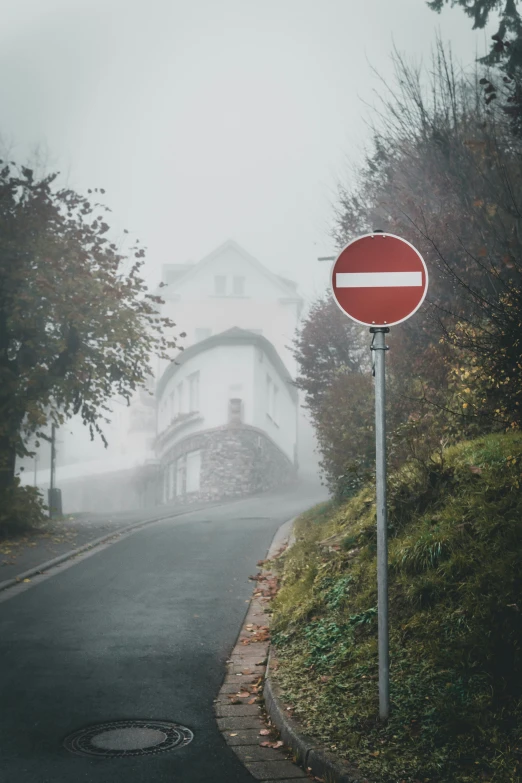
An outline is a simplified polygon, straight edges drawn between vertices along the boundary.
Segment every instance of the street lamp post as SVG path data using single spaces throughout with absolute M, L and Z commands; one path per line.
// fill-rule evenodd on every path
M 52 518 L 53 514 L 54 506 L 54 495 L 55 473 L 55 462 L 56 458 L 55 439 L 55 425 L 53 422 L 52 426 L 51 441 L 51 453 L 50 476 L 50 486 L 49 509 L 49 518 Z

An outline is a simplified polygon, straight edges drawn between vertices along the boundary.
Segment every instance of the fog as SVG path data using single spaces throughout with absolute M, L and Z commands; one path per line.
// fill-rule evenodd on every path
M 292 377 L 296 370 L 287 347 L 310 302 L 325 291 L 330 266 L 316 260 L 335 253 L 330 233 L 337 182 L 347 182 L 365 147 L 375 90 L 383 89 L 373 70 L 389 77 L 393 44 L 410 60 L 428 59 L 438 31 L 465 67 L 488 50 L 491 31 L 473 32 L 470 21 L 458 8 L 434 15 L 422 0 L 266 0 L 261 4 L 246 0 L 151 0 L 145 2 L 110 0 L 3 0 L 0 36 L 0 137 L 12 160 L 24 162 L 34 155 L 78 192 L 103 186 L 114 238 L 123 242 L 123 228 L 149 248 L 143 274 L 152 290 L 170 274 L 165 310 L 188 336 L 182 343 L 187 350 L 236 327 L 251 335 L 236 333 L 190 357 L 155 397 L 140 393 L 129 409 L 123 400 L 114 400 L 107 450 L 75 419 L 57 431 L 56 487 L 63 487 L 64 510 L 120 510 L 134 504 L 174 503 L 213 470 L 212 488 L 241 473 L 239 463 L 257 459 L 258 473 L 272 473 L 281 454 L 294 465 L 297 450 L 302 473 L 318 473 L 311 432 L 272 349 Z M 25 480 L 47 490 L 51 447 L 43 442 L 37 461 L 20 462 Z M 204 433 L 233 433 L 228 472 L 221 472 L 214 439 L 210 463 Z M 252 433 L 252 443 L 241 442 L 239 431 Z M 168 368 L 154 366 L 156 384 Z M 240 480 L 230 483 L 231 492 L 240 492 Z M 244 491 L 260 490 L 246 481 Z M 189 444 L 180 457 L 180 443 Z

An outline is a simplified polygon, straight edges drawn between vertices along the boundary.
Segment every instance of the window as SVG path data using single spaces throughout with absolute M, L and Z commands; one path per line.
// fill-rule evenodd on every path
M 175 463 L 171 462 L 169 465 L 169 479 L 168 498 L 169 500 L 173 498 L 175 494 Z
M 184 398 L 183 390 L 184 392 L 183 385 L 183 381 L 177 385 L 176 394 L 177 405 L 176 408 L 176 412 L 178 415 L 184 412 L 184 403 L 183 396 Z
M 278 394 L 279 390 L 268 374 L 266 375 L 267 400 L 267 415 L 275 422 L 277 422 L 278 412 Z
M 273 387 L 272 406 L 272 410 L 271 415 L 273 420 L 277 423 L 278 419 L 278 388 L 274 383 Z
M 198 492 L 200 488 L 201 458 L 201 453 L 198 449 L 198 451 L 189 452 L 186 456 L 186 493 Z
M 226 295 L 226 277 L 219 275 L 214 277 L 214 291 L 215 295 L 222 296 Z
M 175 463 L 176 467 L 176 482 L 175 493 L 178 497 L 184 494 L 185 476 L 185 461 L 184 457 L 179 457 Z
M 233 294 L 236 296 L 243 296 L 244 294 L 245 281 L 245 277 L 241 276 L 233 276 Z
M 210 337 L 212 333 L 212 329 L 204 327 L 206 328 L 196 328 L 195 331 L 195 342 L 197 342 L 201 341 Z
M 168 465 L 164 468 L 163 475 L 163 503 L 167 503 L 169 499 L 169 467 Z
M 199 371 L 188 376 L 189 390 L 189 411 L 191 412 L 199 410 Z

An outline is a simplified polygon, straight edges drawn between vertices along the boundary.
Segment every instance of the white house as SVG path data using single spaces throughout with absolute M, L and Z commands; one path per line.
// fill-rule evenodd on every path
M 177 363 L 171 363 L 162 375 L 157 388 L 157 430 L 156 453 L 162 468 L 163 502 L 217 499 L 243 495 L 271 488 L 292 481 L 296 474 L 298 396 L 287 368 L 272 344 L 260 334 L 234 327 L 195 343 L 184 351 Z
M 165 301 L 161 315 L 170 317 L 187 336 L 183 341 L 183 346 L 188 346 L 233 327 L 238 327 L 264 336 L 272 343 L 291 375 L 295 378 L 296 370 L 295 361 L 289 348 L 301 316 L 303 301 L 297 292 L 297 283 L 271 272 L 233 240 L 228 240 L 196 264 L 164 264 L 161 287 L 157 291 Z M 165 361 L 158 366 L 158 376 L 162 373 L 166 365 Z
M 175 363 L 157 360 L 154 398 L 141 391 L 136 394 L 129 408 L 114 401 L 111 425 L 103 425 L 110 445 L 106 452 L 98 438 L 91 444 L 87 430 L 76 417 L 59 430 L 56 486 L 63 487 L 64 510 L 121 510 L 131 506 L 209 497 L 244 494 L 289 481 L 295 476 L 297 463 L 312 450 L 311 430 L 299 406 L 298 394 L 291 382 L 297 371 L 290 347 L 304 306 L 295 282 L 272 272 L 231 239 L 196 263 L 163 265 L 161 282 L 155 292 L 165 300 L 160 313 L 176 322 L 176 331 L 188 335 L 181 342 L 185 349 Z M 48 479 L 41 470 L 48 467 L 46 443 L 38 461 L 38 485 L 46 491 Z M 24 481 L 32 483 L 33 461 L 26 460 Z M 117 488 L 117 476 L 121 476 L 121 490 Z M 77 462 L 75 470 L 63 470 Z

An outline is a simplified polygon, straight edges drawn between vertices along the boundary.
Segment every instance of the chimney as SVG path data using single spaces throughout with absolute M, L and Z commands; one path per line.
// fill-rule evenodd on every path
M 240 424 L 242 421 L 242 399 L 238 398 L 230 398 L 229 401 L 228 416 L 228 420 L 230 424 Z

